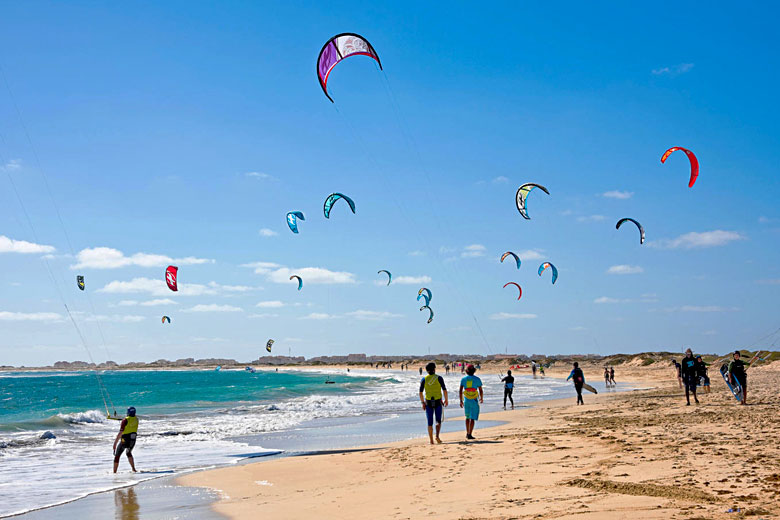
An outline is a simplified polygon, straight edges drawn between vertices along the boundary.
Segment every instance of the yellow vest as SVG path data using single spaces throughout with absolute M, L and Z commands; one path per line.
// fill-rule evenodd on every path
M 123 434 L 137 433 L 138 427 L 138 418 L 134 416 L 132 417 L 128 416 L 125 418 L 126 422 L 125 427 L 123 431 Z
M 479 395 L 477 388 L 472 388 L 473 380 L 467 380 L 464 389 L 464 397 L 467 399 L 477 399 Z
M 429 400 L 437 399 L 440 400 L 442 399 L 442 389 L 441 385 L 439 381 L 439 376 L 435 374 L 431 374 L 426 376 L 425 377 L 425 391 L 426 399 Z

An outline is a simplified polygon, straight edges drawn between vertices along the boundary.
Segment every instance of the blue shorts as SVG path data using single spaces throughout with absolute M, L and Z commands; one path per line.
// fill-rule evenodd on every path
M 478 420 L 480 408 L 479 403 L 477 399 L 464 399 L 464 410 L 466 419 Z
M 442 423 L 442 416 L 443 408 L 441 400 L 426 400 L 426 407 L 425 411 L 427 416 L 428 426 L 433 426 L 434 414 L 435 416 L 437 425 Z

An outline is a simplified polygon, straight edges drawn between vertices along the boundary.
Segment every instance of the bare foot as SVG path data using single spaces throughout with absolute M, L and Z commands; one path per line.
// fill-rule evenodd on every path
M 437 443 L 440 444 L 442 443 L 441 439 L 437 437 L 436 440 Z

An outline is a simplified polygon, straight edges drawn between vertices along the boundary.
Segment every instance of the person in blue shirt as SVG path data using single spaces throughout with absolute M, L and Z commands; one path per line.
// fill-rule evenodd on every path
M 475 376 L 476 368 L 470 364 L 466 368 L 466 376 L 462 378 L 459 391 L 460 407 L 464 409 L 465 414 L 466 436 L 467 440 L 474 440 L 472 433 L 479 416 L 479 404 L 483 402 L 484 397 L 481 379 Z M 465 399 L 465 407 L 464 404 L 464 397 Z
M 505 384 L 504 390 L 503 407 L 506 411 L 506 403 L 508 397 L 511 404 L 511 409 L 514 409 L 514 405 L 512 396 L 514 383 L 515 378 L 512 375 L 511 369 L 507 371 L 507 376 L 500 380 Z
M 573 379 L 576 392 L 577 392 L 577 405 L 584 404 L 582 397 L 582 389 L 585 382 L 583 370 L 579 368 L 578 362 L 574 362 L 572 371 L 566 380 Z

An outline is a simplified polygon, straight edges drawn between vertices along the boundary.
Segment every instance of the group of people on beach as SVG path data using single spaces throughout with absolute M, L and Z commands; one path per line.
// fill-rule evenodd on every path
M 693 395 L 694 401 L 698 405 L 697 387 L 701 386 L 706 394 L 710 392 L 710 379 L 708 375 L 708 365 L 703 361 L 702 356 L 694 356 L 689 347 L 684 358 L 679 362 L 671 360 L 676 370 L 679 386 L 685 389 L 686 405 L 690 405 L 690 396 Z M 731 386 L 738 390 L 735 394 L 739 400 L 741 405 L 745 405 L 747 398 L 747 369 L 750 364 L 742 362 L 740 353 L 737 349 L 732 355 L 732 359 L 724 370 L 724 377 Z
M 421 379 L 419 390 L 419 397 L 428 422 L 428 432 L 431 444 L 442 443 L 440 436 L 443 408 L 448 406 L 448 394 L 445 382 L 442 376 L 436 374 L 436 363 L 430 362 L 425 367 L 427 375 Z M 480 404 L 484 402 L 484 393 L 481 379 L 475 375 L 477 368 L 470 364 L 464 368 L 466 375 L 461 379 L 459 391 L 460 407 L 464 409 L 466 434 L 466 440 L 474 440 L 473 431 L 480 412 Z M 434 419 L 435 421 L 435 436 L 434 433 Z
M 608 387 L 612 386 L 616 386 L 616 382 L 614 377 L 615 373 L 614 367 L 610 367 L 606 365 L 604 367 L 604 374 L 605 386 Z

